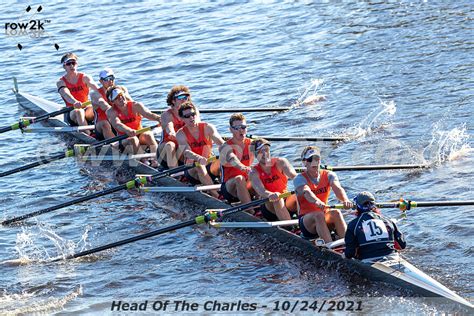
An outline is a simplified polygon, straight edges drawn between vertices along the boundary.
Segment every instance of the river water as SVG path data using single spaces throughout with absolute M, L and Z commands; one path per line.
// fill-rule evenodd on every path
M 350 198 L 363 189 L 373 192 L 381 202 L 405 197 L 415 201 L 474 199 L 472 189 L 474 158 L 472 141 L 473 127 L 473 7 L 469 1 L 443 2 L 419 1 L 331 3 L 262 1 L 175 2 L 133 1 L 98 2 L 86 0 L 43 4 L 39 13 L 37 3 L 26 13 L 27 4 L 13 0 L 1 7 L 2 24 L 40 19 L 44 33 L 22 35 L 8 29 L 0 37 L 0 126 L 9 125 L 25 113 L 11 92 L 12 76 L 17 76 L 21 90 L 60 103 L 54 82 L 63 74 L 59 59 L 68 50 L 79 55 L 79 69 L 96 78 L 103 67 L 113 67 L 119 83 L 127 86 L 133 98 L 154 109 L 166 108 L 166 94 L 175 83 L 190 86 L 195 104 L 202 108 L 261 107 L 294 107 L 281 114 L 247 113 L 251 134 L 281 136 L 347 136 L 351 140 L 339 144 L 321 143 L 324 164 L 335 165 L 429 163 L 433 167 L 426 171 L 341 172 L 337 173 Z M 111 313 L 112 301 L 148 303 L 147 311 L 152 314 L 151 303 L 179 299 L 202 304 L 206 301 L 259 303 L 275 307 L 275 301 L 330 298 L 344 300 L 353 297 L 363 301 L 380 300 L 364 313 L 426 313 L 444 311 L 440 305 L 425 303 L 409 292 L 384 283 L 370 282 L 341 267 L 317 261 L 254 232 L 188 228 L 111 250 L 87 259 L 48 265 L 40 261 L 74 250 L 87 249 L 181 221 L 203 209 L 173 194 L 150 195 L 122 192 L 29 220 L 30 225 L 0 228 L 0 313 Z M 415 208 L 398 224 L 408 239 L 407 260 L 464 297 L 473 299 L 473 207 Z M 117 184 L 113 169 L 92 167 L 72 160 L 65 160 L 12 176 L 0 178 L 1 220 L 49 206 Z M 63 150 L 67 141 L 61 137 L 11 132 L 0 135 L 1 172 L 27 162 L 38 155 Z M 280 142 L 272 144 L 272 154 L 287 157 L 296 167 L 304 142 Z M 228 113 L 202 116 L 223 134 L 227 134 Z M 318 95 L 325 95 L 327 100 L 308 104 L 303 101 Z M 401 217 L 398 209 L 386 209 L 383 213 L 395 218 Z M 277 314 L 285 310 L 267 309 Z

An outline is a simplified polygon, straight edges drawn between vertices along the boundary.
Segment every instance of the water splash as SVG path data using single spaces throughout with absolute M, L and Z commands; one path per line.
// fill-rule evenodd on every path
M 57 298 L 51 297 L 44 299 L 35 300 L 41 293 L 34 291 L 23 290 L 21 293 L 17 294 L 16 293 L 10 294 L 5 291 L 0 294 L 0 314 L 5 315 L 34 314 L 54 311 L 58 311 L 64 308 L 65 305 L 84 293 L 81 285 L 79 285 L 69 293 L 63 297 Z
M 81 252 L 87 245 L 88 234 L 91 229 L 90 225 L 86 226 L 80 240 L 76 243 L 70 240 L 67 240 L 61 237 L 48 226 L 43 224 L 39 224 L 34 228 L 28 228 L 22 227 L 22 232 L 18 233 L 17 236 L 15 249 L 19 255 L 19 259 L 15 261 L 19 264 L 26 264 L 32 262 L 40 262 L 45 261 L 51 258 L 61 257 L 65 257 L 74 253 L 76 249 L 81 249 Z M 41 245 L 46 245 L 51 243 L 54 245 L 55 253 L 52 249 L 48 249 Z
M 312 79 L 309 86 L 305 88 L 304 92 L 302 93 L 291 107 L 297 107 L 303 105 L 309 105 L 314 104 L 318 102 L 326 100 L 326 96 L 321 94 L 320 93 L 323 87 L 324 80 L 322 79 Z
M 396 112 L 396 105 L 394 100 L 385 101 L 379 98 L 380 106 L 371 111 L 357 126 L 355 126 L 351 132 L 351 138 L 361 138 L 372 134 L 377 131 L 382 130 L 388 126 L 388 123 L 386 122 L 379 123 L 379 119 L 384 117 L 384 115 L 393 116 Z
M 440 127 L 441 122 L 433 124 L 432 138 L 428 146 L 423 150 L 423 155 L 428 160 L 432 161 L 436 164 L 440 164 L 444 162 L 456 160 L 467 155 L 474 150 L 469 146 L 469 140 L 470 136 L 467 132 L 467 128 L 465 123 L 450 130 L 442 130 Z

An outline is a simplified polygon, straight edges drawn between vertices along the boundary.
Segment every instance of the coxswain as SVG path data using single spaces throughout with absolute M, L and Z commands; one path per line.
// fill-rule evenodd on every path
M 326 208 L 331 190 L 333 190 L 338 200 L 342 202 L 345 209 L 350 209 L 353 205 L 339 181 L 337 175 L 333 172 L 320 169 L 320 162 L 321 156 L 319 147 L 313 146 L 306 146 L 303 151 L 301 157 L 306 170 L 297 176 L 293 181 L 297 196 L 299 224 L 302 236 L 309 239 L 321 238 L 327 243 L 332 241 L 331 235 L 331 231 L 335 231 L 339 238 L 343 238 L 346 231 L 346 224 L 340 211 Z
M 234 113 L 229 120 L 229 129 L 233 136 L 225 142 L 220 148 L 221 178 L 221 192 L 224 198 L 230 202 L 235 202 L 240 201 L 243 203 L 249 203 L 251 200 L 251 195 L 249 191 L 251 187 L 248 177 L 254 157 L 253 153 L 250 148 L 252 139 L 246 137 L 247 125 L 244 115 L 240 113 Z
M 57 82 L 57 88 L 60 95 L 65 102 L 67 107 L 73 107 L 73 110 L 65 114 L 65 121 L 72 126 L 85 126 L 94 121 L 94 115 L 93 106 L 88 106 L 82 109 L 82 103 L 89 101 L 89 91 L 91 90 L 98 93 L 99 87 L 91 77 L 81 72 L 77 72 L 78 62 L 78 57 L 73 53 L 70 52 L 63 55 L 61 59 L 61 63 L 66 72 Z M 90 134 L 89 130 L 84 133 Z
M 270 142 L 262 138 L 252 140 L 252 146 L 258 163 L 253 167 L 249 175 L 252 187 L 260 198 L 269 198 L 269 202 L 267 202 L 259 208 L 264 218 L 269 221 L 290 220 L 297 210 L 296 200 L 296 196 L 292 195 L 284 200 L 279 198 L 280 194 L 288 191 L 287 184 L 289 179 L 294 179 L 297 175 L 296 171 L 286 158 L 276 157 L 272 157 L 270 151 Z
M 360 260 L 375 261 L 384 257 L 398 256 L 397 250 L 405 249 L 406 243 L 403 233 L 400 232 L 395 222 L 387 217 L 383 216 L 377 208 L 375 198 L 370 192 L 360 192 L 354 199 L 355 204 L 357 211 L 356 218 L 351 221 L 348 225 L 345 237 L 345 258 L 355 258 Z
M 111 138 L 115 136 L 110 123 L 107 117 L 106 112 L 110 107 L 106 95 L 107 89 L 115 85 L 115 75 L 112 69 L 106 68 L 99 72 L 99 81 L 102 85 L 98 91 L 100 93 L 92 92 L 91 95 L 91 99 L 92 103 L 95 113 L 95 133 L 98 139 L 107 139 Z
M 213 125 L 205 122 L 200 122 L 197 117 L 197 113 L 195 105 L 191 101 L 187 101 L 180 105 L 178 112 L 180 118 L 185 124 L 177 133 L 176 137 L 178 142 L 178 153 L 184 157 L 186 164 L 197 161 L 199 165 L 191 169 L 185 170 L 185 176 L 191 184 L 198 185 L 196 184 L 212 185 L 219 174 L 219 161 L 217 160 L 208 163 L 208 159 L 213 155 L 212 148 L 214 142 L 219 146 L 225 142 Z M 219 195 L 215 189 L 208 192 L 213 196 L 217 198 Z
M 170 108 L 161 114 L 162 130 L 162 137 L 158 149 L 157 158 L 161 165 L 165 169 L 177 167 L 180 157 L 177 156 L 177 152 L 178 144 L 176 138 L 177 131 L 184 126 L 184 121 L 179 116 L 178 112 L 180 105 L 187 101 L 191 101 L 191 96 L 189 88 L 183 85 L 173 86 L 167 96 L 167 104 Z
M 144 146 L 149 148 L 149 152 L 156 155 L 157 143 L 152 131 L 144 132 L 138 135 L 136 133 L 137 130 L 142 129 L 141 121 L 143 117 L 153 121 L 160 122 L 160 116 L 153 113 L 145 106 L 142 103 L 127 99 L 126 92 L 122 87 L 116 86 L 112 86 L 107 91 L 107 99 L 112 106 L 105 112 L 113 128 L 117 131 L 118 135 L 127 135 L 130 137 L 120 142 L 126 154 L 137 154 L 141 152 L 141 147 Z M 156 158 L 151 158 L 151 164 L 154 168 L 158 165 Z

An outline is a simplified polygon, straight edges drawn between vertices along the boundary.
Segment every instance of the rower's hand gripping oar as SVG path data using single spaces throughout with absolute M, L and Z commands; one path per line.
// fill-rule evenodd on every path
M 72 107 L 67 107 L 62 109 L 48 113 L 45 114 L 34 118 L 30 118 L 26 119 L 24 118 L 20 119 L 17 123 L 11 125 L 0 129 L 0 133 L 2 133 L 10 131 L 19 129 L 21 130 L 26 127 L 38 122 L 40 122 L 59 115 L 70 112 L 76 108 Z M 91 105 L 91 101 L 87 101 L 87 102 L 82 103 L 82 108 Z
M 1 225 L 7 225 L 50 212 L 87 201 L 96 198 L 110 194 L 116 192 L 129 189 L 138 188 L 145 184 L 150 183 L 154 180 L 168 176 L 195 167 L 198 163 L 193 163 L 191 164 L 187 164 L 174 168 L 160 172 L 148 177 L 137 177 L 121 185 L 98 192 L 88 195 L 66 202 L 57 205 L 33 212 L 9 219 L 2 222 Z M 216 158 L 212 158 L 211 160 Z
M 65 158 L 69 157 L 73 157 L 77 155 L 81 155 L 85 153 L 87 148 L 96 148 L 113 143 L 119 141 L 124 140 L 130 136 L 125 135 L 121 135 L 112 138 L 100 141 L 95 142 L 90 145 L 86 147 L 82 146 L 77 146 L 73 149 L 69 149 L 64 152 L 45 157 L 31 163 L 9 170 L 0 173 L 0 177 L 6 176 L 30 169 L 42 165 Z M 137 131 L 137 135 L 153 129 L 159 126 L 158 124 L 152 126 L 146 127 Z
M 199 224 L 209 223 L 210 222 L 229 215 L 234 214 L 265 203 L 270 199 L 265 198 L 263 199 L 257 200 L 244 204 L 240 205 L 216 212 L 217 211 L 209 211 L 202 215 L 198 216 L 193 219 L 176 224 L 133 237 L 125 239 L 105 245 L 99 247 L 84 251 L 64 257 L 55 258 L 51 262 L 56 262 L 61 260 L 77 258 L 85 256 L 105 250 L 109 249 L 130 243 L 162 234 L 179 229 Z M 286 192 L 279 195 L 280 198 L 284 198 L 289 196 L 295 192 Z

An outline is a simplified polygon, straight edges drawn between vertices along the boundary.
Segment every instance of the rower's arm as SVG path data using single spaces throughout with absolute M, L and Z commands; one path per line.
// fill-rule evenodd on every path
M 344 204 L 344 208 L 347 209 L 352 208 L 353 204 L 349 199 L 345 191 L 341 185 L 336 175 L 334 173 L 334 179 L 330 183 L 331 187 L 335 194 L 338 200 Z
M 280 157 L 282 158 L 278 158 L 278 165 L 282 171 L 288 178 L 292 180 L 293 179 L 297 176 L 297 173 L 293 166 L 290 163 L 286 158 Z
M 347 259 L 349 259 L 353 258 L 356 254 L 356 252 L 358 245 L 357 237 L 353 234 L 353 228 L 351 224 L 349 224 L 349 226 L 347 230 L 344 238 L 345 242 L 345 249 L 344 254 Z
M 258 173 L 253 167 L 249 173 L 249 178 L 251 182 L 252 186 L 252 187 L 260 197 L 265 198 L 269 196 L 272 192 L 266 190 L 261 180 L 258 175 Z
M 208 123 L 207 126 L 210 135 L 213 142 L 220 146 L 225 142 L 219 133 L 214 125 Z
M 65 101 L 72 104 L 79 102 L 79 101 L 75 99 L 68 88 L 63 80 L 59 79 L 57 82 L 57 84 L 58 92 Z
M 111 108 L 109 108 L 106 112 L 106 114 L 113 128 L 114 127 L 117 131 L 128 134 L 129 136 L 129 134 L 134 132 L 134 130 L 130 128 L 121 122 L 119 118 L 116 114 L 114 110 Z
M 107 101 L 103 98 L 101 94 L 98 92 L 93 91 L 91 94 L 91 98 L 92 104 L 95 110 L 96 110 L 99 108 L 103 110 L 103 111 L 107 111 L 110 107 L 110 106 Z
M 153 113 L 145 106 L 142 103 L 138 102 L 134 102 L 134 104 L 133 105 L 137 113 L 150 120 L 161 122 L 161 118 L 160 115 Z
M 84 75 L 83 78 L 84 81 L 91 91 L 98 93 L 100 93 L 99 91 L 99 87 L 97 83 L 88 75 Z
M 247 170 L 248 167 L 241 163 L 241 162 L 238 158 L 234 153 L 231 147 L 226 143 L 224 143 L 220 148 L 219 152 L 220 158 L 223 164 L 229 164 L 243 171 L 243 170 Z
M 176 136 L 178 143 L 178 147 L 177 154 L 178 158 L 182 154 L 186 159 L 194 160 L 192 161 L 198 161 L 198 160 L 203 157 L 193 152 L 188 144 L 186 136 L 184 132 L 180 130 L 176 135 Z
M 175 137 L 176 137 L 176 132 L 177 132 L 174 128 L 173 120 L 172 120 L 171 116 L 168 112 L 164 112 L 161 116 L 161 122 L 163 130 L 165 130 L 170 136 Z
M 403 233 L 399 231 L 397 224 L 396 225 L 395 221 L 392 221 L 394 228 L 394 240 L 401 250 L 406 248 L 406 241 Z

